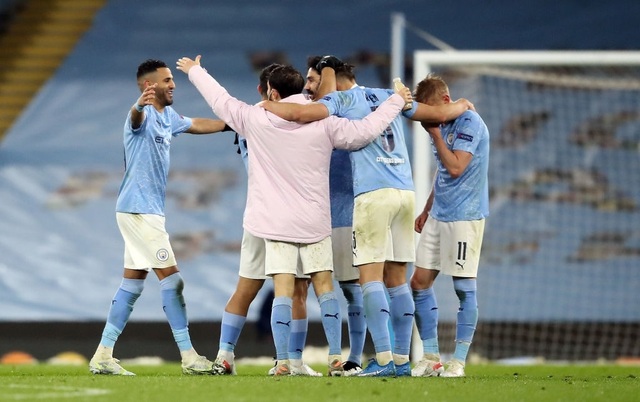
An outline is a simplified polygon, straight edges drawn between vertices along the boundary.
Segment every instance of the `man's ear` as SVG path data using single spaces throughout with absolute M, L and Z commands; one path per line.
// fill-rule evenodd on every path
M 451 103 L 451 98 L 449 94 L 444 94 L 443 96 L 443 100 L 445 104 Z
M 257 91 L 260 96 L 264 95 L 263 94 L 262 89 L 260 84 L 258 84 L 256 88 Z
M 272 100 L 280 101 L 282 99 L 277 89 L 272 88 L 271 90 L 271 94 L 272 98 L 275 98 Z

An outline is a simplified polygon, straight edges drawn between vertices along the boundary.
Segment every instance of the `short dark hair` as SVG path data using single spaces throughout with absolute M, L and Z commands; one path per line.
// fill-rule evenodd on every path
M 349 80 L 356 80 L 355 75 L 353 71 L 355 68 L 355 66 L 344 62 L 343 66 L 339 67 L 335 69 L 337 79 L 339 77 L 345 78 Z M 319 74 L 321 74 L 321 72 L 317 70 L 316 66 L 323 56 L 309 56 L 307 60 L 307 67 L 311 68 Z
M 355 80 L 355 73 L 353 72 L 355 68 L 355 66 L 347 63 L 345 63 L 341 66 L 336 68 L 335 73 L 336 71 L 336 78 L 344 78 L 350 80 Z
M 148 59 L 142 63 L 138 66 L 137 73 L 137 77 L 138 79 L 143 76 L 149 73 L 154 72 L 160 68 L 167 68 L 166 63 L 160 60 L 152 59 Z
M 282 98 L 285 98 L 292 95 L 301 93 L 305 85 L 305 81 L 301 73 L 291 66 L 285 66 L 280 66 L 274 69 L 271 73 L 268 80 L 272 88 L 277 90 Z
M 262 94 L 266 93 L 267 89 L 267 82 L 269 81 L 269 77 L 274 69 L 283 66 L 282 64 L 274 63 L 271 64 L 263 68 L 259 76 L 259 90 L 260 94 Z
M 320 56 L 318 55 L 316 56 L 309 56 L 307 60 L 307 67 L 314 70 L 315 71 L 319 74 L 320 74 L 320 70 L 319 72 L 316 67 L 318 63 L 322 58 L 324 56 Z

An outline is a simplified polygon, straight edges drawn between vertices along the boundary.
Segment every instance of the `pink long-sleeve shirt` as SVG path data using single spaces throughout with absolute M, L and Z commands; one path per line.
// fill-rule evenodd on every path
M 351 150 L 361 148 L 379 136 L 401 110 L 405 100 L 399 95 L 393 95 L 374 112 L 361 120 L 350 120 L 333 116 L 306 125 L 284 120 L 258 106 L 247 104 L 233 97 L 199 65 L 189 69 L 189 78 L 218 117 L 247 139 L 249 145 L 248 160 L 248 192 L 243 226 L 246 230 L 255 236 L 267 239 L 296 243 L 315 243 L 331 235 L 331 224 L 329 190 L 329 170 L 331 153 L 334 148 Z M 293 95 L 282 101 L 300 103 L 307 102 L 301 95 Z

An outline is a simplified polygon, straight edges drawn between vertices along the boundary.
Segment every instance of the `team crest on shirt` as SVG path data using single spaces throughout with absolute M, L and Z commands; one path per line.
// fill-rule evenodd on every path
M 448 145 L 452 145 L 454 140 L 454 135 L 453 133 L 449 133 L 446 138 L 446 142 Z
M 156 258 L 160 261 L 167 261 L 169 257 L 169 253 L 168 250 L 163 248 L 164 249 L 159 249 L 156 254 Z

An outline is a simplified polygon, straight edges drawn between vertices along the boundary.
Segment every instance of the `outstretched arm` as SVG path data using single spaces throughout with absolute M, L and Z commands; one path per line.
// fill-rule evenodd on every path
M 329 135 L 332 137 L 332 142 L 335 148 L 341 149 L 354 150 L 362 148 L 378 137 L 397 115 L 406 102 L 411 99 L 411 94 L 409 89 L 406 87 L 387 99 L 374 111 L 361 120 L 350 120 L 333 116 L 325 120 Z
M 177 61 L 177 69 L 187 74 L 190 80 L 212 109 L 216 115 L 235 129 L 246 134 L 244 127 L 245 121 L 244 117 L 245 113 L 251 106 L 233 97 L 210 75 L 200 65 L 201 56 L 199 54 L 194 60 L 184 56 Z M 210 121 L 206 124 L 208 129 L 215 128 L 219 128 L 219 131 L 225 130 L 224 123 L 213 123 L 213 119 L 206 119 Z M 195 121 L 193 125 L 199 125 L 194 129 L 199 132 L 204 129 L 200 124 L 201 122 Z
M 265 101 L 258 104 L 263 108 L 287 121 L 294 121 L 300 123 L 306 123 L 323 119 L 329 116 L 329 111 L 323 104 L 317 103 L 306 104 L 304 105 L 285 102 Z
M 231 131 L 224 121 L 220 120 L 205 118 L 192 118 L 192 126 L 185 132 L 193 134 L 208 134 L 220 132 L 225 131 Z
M 415 110 L 412 115 L 405 115 L 412 120 L 427 123 L 442 123 L 453 120 L 468 110 L 475 110 L 474 105 L 466 99 L 463 98 L 451 103 L 434 106 L 429 105 L 418 102 L 414 102 L 414 108 Z

